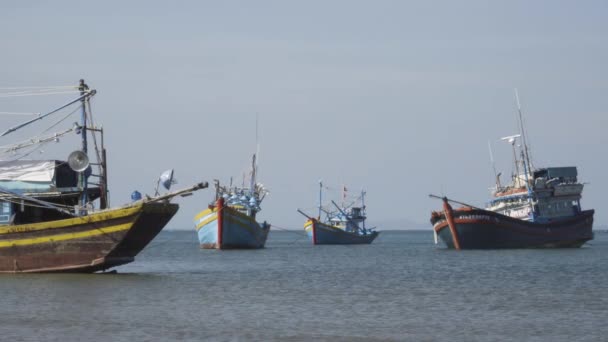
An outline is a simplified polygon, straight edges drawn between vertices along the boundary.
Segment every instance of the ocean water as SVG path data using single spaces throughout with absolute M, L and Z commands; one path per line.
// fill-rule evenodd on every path
M 285 340 L 368 341 L 372 340 L 421 341 L 608 341 L 608 233 L 596 231 L 596 239 L 579 249 L 531 250 L 454 251 L 434 244 L 430 230 L 426 231 L 384 231 L 372 245 L 348 246 L 312 246 L 301 232 L 272 231 L 266 249 L 243 251 L 199 250 L 194 232 L 164 232 L 130 264 L 118 268 L 118 274 L 73 275 L 67 274 L 5 275 L 0 277 L 0 341 L 116 341 Z

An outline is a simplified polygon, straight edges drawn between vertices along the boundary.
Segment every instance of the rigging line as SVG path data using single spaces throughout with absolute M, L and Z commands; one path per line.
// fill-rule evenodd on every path
M 52 92 L 31 93 L 12 93 L 0 94 L 0 98 L 18 97 L 31 96 L 51 95 L 62 94 L 70 94 L 79 93 L 78 89 L 73 91 Z
M 50 141 L 55 141 L 55 139 L 63 136 L 73 131 L 73 128 L 69 128 L 69 129 L 59 132 L 54 133 L 54 134 L 42 137 L 29 139 L 21 142 L 9 145 L 0 146 L 0 151 L 3 150 L 6 152 L 14 151 L 34 145 Z
M 358 197 L 351 201 L 350 202 L 346 207 L 347 208 L 349 208 L 354 205 L 359 201 L 360 201 L 362 196 L 360 194 Z
M 36 148 L 34 148 L 28 152 L 25 152 L 20 156 L 16 158 L 11 160 L 11 161 L 15 161 L 20 160 L 26 157 L 39 150 L 42 150 L 42 146 L 43 147 L 50 142 L 45 142 L 40 144 L 39 145 L 40 149 Z
M 26 116 L 30 116 L 39 115 L 42 113 L 32 113 L 14 112 L 0 112 L 0 115 L 11 115 Z
M 77 111 L 81 108 L 82 108 L 82 104 L 78 106 L 77 106 L 73 111 L 69 113 L 49 127 L 41 132 L 41 133 L 45 133 L 56 126 L 60 123 L 62 122 Z
M 320 207 L 319 206 L 315 206 L 313 207 L 306 207 L 300 208 L 301 210 L 306 211 L 312 210 L 316 210 Z
M 64 109 L 65 108 L 70 106 L 77 102 L 81 101 L 84 98 L 90 96 L 94 96 L 96 92 L 94 91 L 88 92 L 69 102 L 43 115 L 40 115 L 35 118 L 29 120 L 12 127 L 8 128 L 4 133 L 0 134 L 0 137 L 6 135 L 10 133 L 18 130 L 26 126 L 43 119 L 47 117 Z
M 11 195 L 14 197 L 19 198 L 45 206 L 47 208 L 55 210 L 71 216 L 75 216 L 72 213 L 54 205 L 53 203 L 42 200 L 37 199 L 33 197 L 25 196 L 8 189 L 1 187 L 0 188 L 0 193 L 5 193 L 3 194 Z
M 15 150 L 24 148 L 38 144 L 42 148 L 45 144 L 54 140 L 53 138 L 65 135 L 66 134 L 73 130 L 73 128 L 59 133 L 59 136 L 56 132 L 54 136 L 45 138 L 47 141 L 42 140 L 30 145 L 22 147 L 16 147 Z M 78 110 L 83 105 L 80 105 L 61 119 L 46 129 L 36 136 L 40 136 L 48 131 L 62 122 Z M 34 148 L 28 152 L 24 152 L 24 154 L 17 158 L 13 159 L 13 161 L 22 159 L 28 156 L 38 148 Z M 12 150 L 8 149 L 1 153 L 7 153 Z M 4 147 L 0 147 L 1 150 Z
M 299 229 L 291 229 L 278 226 L 274 224 L 272 224 L 271 227 L 271 229 L 277 229 L 288 232 L 296 234 L 301 236 L 308 237 L 308 235 L 304 233 L 299 232 Z
M 92 134 L 94 148 L 96 153 L 97 161 L 99 164 L 98 169 L 101 174 L 102 171 L 101 160 L 102 160 L 101 156 L 101 152 L 98 146 L 96 134 L 93 130 Z M 88 114 L 89 120 L 91 124 L 92 127 L 95 127 L 95 121 L 93 120 L 92 107 L 91 109 L 90 99 L 87 99 L 85 103 L 85 110 Z
M 308 236 L 301 236 L 291 242 L 288 244 L 292 245 L 305 238 L 308 238 Z
M 15 200 L 19 198 L 17 197 L 0 197 L 0 201 L 1 200 L 5 202 L 9 202 L 15 204 L 20 205 L 22 204 L 21 200 Z M 23 203 L 24 206 L 42 208 L 47 208 L 48 210 L 48 207 L 34 204 L 36 202 L 25 202 L 25 199 Z M 74 209 L 73 208 L 73 206 L 59 204 L 53 203 L 54 206 L 68 210 Z
M 32 86 L 12 87 L 0 87 L 0 90 L 9 90 L 13 89 L 15 90 L 26 89 L 78 89 L 78 86 L 70 85 L 67 85 L 63 86 Z

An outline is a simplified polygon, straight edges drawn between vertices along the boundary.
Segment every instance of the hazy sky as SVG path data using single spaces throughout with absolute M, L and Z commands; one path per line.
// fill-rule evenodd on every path
M 586 183 L 582 206 L 596 209 L 596 226 L 608 224 L 605 195 L 608 190 L 608 134 L 608 2 L 596 1 L 307 1 L 0 1 L 0 87 L 76 84 L 81 77 L 99 91 L 93 102 L 96 117 L 105 127 L 112 205 L 125 203 L 134 189 L 151 195 L 158 174 L 173 166 L 181 188 L 201 180 L 240 178 L 255 150 L 255 116 L 259 115 L 260 179 L 271 191 L 259 216 L 280 227 L 301 229 L 304 220 L 294 209 L 315 207 L 319 178 L 337 189 L 343 183 L 352 189 L 367 188 L 369 221 L 401 228 L 428 222 L 430 212 L 441 204 L 426 197 L 432 192 L 477 205 L 484 205 L 494 180 L 486 143 L 491 140 L 498 169 L 507 175 L 512 171 L 510 147 L 498 138 L 517 133 L 516 108 L 512 88 L 519 88 L 535 166 L 578 166 L 580 179 Z M 181 208 L 168 229 L 193 229 L 192 217 L 209 204 L 214 192 L 208 189 L 179 200 Z M 0 99 L 0 110 L 45 111 L 71 97 Z M 77 144 L 61 150 L 49 147 L 39 158 L 64 158 Z M 4 128 L 23 119 L 0 116 Z M 9 135 L 0 139 L 1 146 L 18 137 Z

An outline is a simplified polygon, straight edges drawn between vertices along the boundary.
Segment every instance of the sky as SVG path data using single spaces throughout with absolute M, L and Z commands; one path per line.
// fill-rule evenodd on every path
M 320 179 L 333 190 L 325 194 L 339 200 L 342 184 L 354 192 L 365 188 L 369 222 L 381 229 L 430 228 L 430 212 L 442 205 L 427 196 L 434 193 L 482 207 L 489 198 L 494 179 L 487 143 L 491 142 L 497 169 L 505 175 L 512 173 L 511 147 L 498 138 L 518 133 L 514 87 L 519 91 L 534 166 L 578 166 L 579 179 L 586 183 L 581 206 L 596 209 L 595 227 L 608 225 L 606 201 L 608 157 L 606 153 L 608 120 L 608 2 L 597 1 L 311 1 L 6 1 L 0 2 L 0 87 L 75 85 L 81 77 L 98 92 L 93 101 L 93 113 L 105 131 L 112 206 L 127 203 L 133 190 L 152 195 L 158 174 L 174 167 L 178 189 L 202 181 L 240 179 L 256 149 L 256 121 L 258 117 L 259 179 L 270 191 L 259 217 L 279 228 L 302 229 L 304 219 L 295 208 L 315 209 Z M 0 98 L 0 111 L 44 112 L 62 104 L 74 95 Z M 193 229 L 192 218 L 213 199 L 210 188 L 177 200 L 182 207 L 166 229 Z M 62 159 L 79 146 L 76 139 L 71 146 L 47 146 L 36 158 Z M 2 126 L 8 127 L 24 119 L 0 114 Z M 19 135 L 0 137 L 0 146 L 16 141 Z

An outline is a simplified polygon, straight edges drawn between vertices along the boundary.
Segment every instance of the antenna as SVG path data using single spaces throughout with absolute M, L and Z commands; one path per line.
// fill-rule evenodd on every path
M 528 165 L 524 166 L 529 170 L 526 172 L 530 172 L 530 161 L 526 135 L 523 122 L 523 118 L 520 100 L 519 97 L 517 88 L 514 89 L 518 113 L 519 122 L 520 128 L 520 133 L 522 138 L 524 157 L 524 162 Z
M 250 191 L 252 196 L 254 195 L 254 189 L 256 185 L 256 181 L 258 168 L 258 164 L 260 148 L 258 134 L 258 113 L 256 113 L 255 139 L 256 145 L 256 153 L 254 154 L 252 164 L 251 187 Z
M 500 138 L 500 140 L 506 141 L 511 144 L 513 145 L 515 141 L 515 140 L 521 136 L 520 134 L 515 134 L 517 135 L 513 135 Z
M 488 146 L 490 157 L 490 159 L 495 177 L 496 187 L 497 192 L 500 187 L 501 187 L 500 184 L 499 174 L 497 173 L 494 159 L 490 141 L 488 139 Z
M 254 154 L 252 158 L 252 169 L 250 183 L 250 195 L 253 196 L 255 191 L 254 190 L 254 189 L 256 185 L 256 166 L 257 168 L 256 161 L 256 154 Z
M 365 216 L 366 218 L 366 214 L 365 209 L 366 209 L 365 202 L 365 195 L 366 193 L 363 187 L 361 190 L 361 204 L 364 218 Z M 362 227 L 364 231 L 365 229 L 365 218 L 362 222 Z
M 319 181 L 319 208 L 318 219 L 319 221 L 321 217 L 322 205 L 322 196 L 323 182 L 321 178 Z
M 516 135 L 507 136 L 507 137 L 500 138 L 500 140 L 506 141 L 512 145 L 514 160 L 516 172 L 516 177 L 519 177 L 520 173 L 519 170 L 519 166 L 518 164 L 519 162 L 517 158 L 516 147 L 515 148 L 516 139 L 520 137 L 521 136 L 520 134 L 516 134 Z

